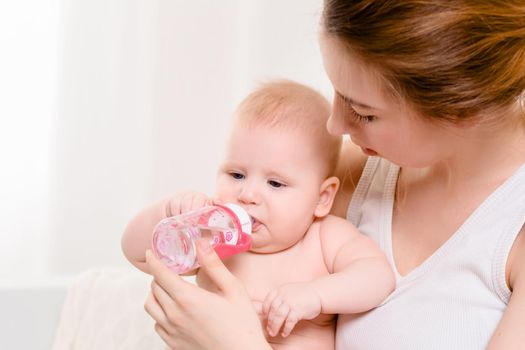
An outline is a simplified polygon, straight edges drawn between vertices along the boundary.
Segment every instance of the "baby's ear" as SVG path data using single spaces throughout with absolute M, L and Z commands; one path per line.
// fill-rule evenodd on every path
M 319 201 L 315 210 L 314 215 L 319 218 L 323 217 L 329 214 L 335 198 L 340 183 L 338 177 L 332 176 L 323 181 L 320 187 Z

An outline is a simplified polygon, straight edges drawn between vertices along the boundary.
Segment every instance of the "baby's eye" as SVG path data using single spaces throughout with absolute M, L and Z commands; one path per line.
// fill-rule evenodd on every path
M 244 179 L 245 176 L 243 174 L 235 172 L 231 172 L 230 175 L 233 178 L 237 180 Z
M 286 186 L 286 185 L 277 181 L 273 180 L 269 180 L 268 183 L 271 187 L 278 188 L 280 188 Z

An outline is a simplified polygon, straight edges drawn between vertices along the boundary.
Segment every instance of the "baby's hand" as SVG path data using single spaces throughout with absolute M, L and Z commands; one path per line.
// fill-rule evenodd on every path
M 290 283 L 282 286 L 270 292 L 265 299 L 263 306 L 263 313 L 267 319 L 267 331 L 272 337 L 277 335 L 281 329 L 281 336 L 286 337 L 291 333 L 297 322 L 304 319 L 308 320 L 317 317 L 321 312 L 321 300 L 318 294 L 310 283 Z
M 167 205 L 166 212 L 167 216 L 174 216 L 212 204 L 212 199 L 203 193 L 187 191 L 189 192 L 180 192 L 170 199 Z

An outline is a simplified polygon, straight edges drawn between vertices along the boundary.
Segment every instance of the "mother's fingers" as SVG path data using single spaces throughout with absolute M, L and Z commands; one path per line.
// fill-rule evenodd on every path
M 186 281 L 172 271 L 156 258 L 152 252 L 149 249 L 146 253 L 146 263 L 150 274 L 153 275 L 155 281 L 169 296 L 172 300 L 176 300 L 177 295 L 183 295 L 192 292 L 187 289 L 199 289 L 196 286 Z
M 204 271 L 212 281 L 225 295 L 235 297 L 242 286 L 238 280 L 225 266 L 209 243 L 205 239 L 201 239 L 196 242 L 197 254 L 197 258 L 200 265 L 201 271 Z
M 161 325 L 157 323 L 158 324 L 155 324 L 154 328 L 156 332 L 169 348 L 167 349 L 175 349 L 175 345 L 173 342 L 172 338 L 168 332 Z
M 174 307 L 175 302 L 165 290 L 154 280 L 151 284 L 151 290 L 156 300 L 162 309 L 167 315 L 167 311 Z
M 144 305 L 144 308 L 147 312 L 157 324 L 161 324 L 164 328 L 168 328 L 173 331 L 173 328 L 164 311 L 161 306 L 157 301 L 152 292 L 148 296 Z
M 160 337 L 169 347 L 173 347 L 171 338 L 170 333 L 173 334 L 177 331 L 169 324 L 164 312 L 161 307 L 157 302 L 152 292 L 149 294 L 144 305 L 146 311 L 153 319 L 156 322 L 154 328 L 156 332 Z M 169 329 L 169 333 L 167 329 Z

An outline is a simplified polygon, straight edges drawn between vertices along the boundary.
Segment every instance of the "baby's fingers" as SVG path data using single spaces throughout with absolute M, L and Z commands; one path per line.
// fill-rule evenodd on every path
M 279 300 L 275 300 L 270 309 L 268 316 L 267 330 L 269 335 L 273 337 L 277 335 L 282 327 L 290 311 L 288 304 L 284 303 Z
M 189 191 L 179 193 L 169 200 L 167 212 L 168 216 L 173 216 L 177 215 L 200 208 L 207 205 L 211 204 L 211 200 L 205 194 L 198 192 Z
M 191 199 L 191 203 L 189 204 L 190 210 L 195 210 L 211 204 L 212 204 L 212 202 L 210 198 L 209 199 L 207 195 L 200 193 L 194 193 L 194 194 Z
M 277 290 L 273 290 L 269 293 L 268 293 L 264 301 L 263 300 L 262 311 L 265 316 L 268 316 L 271 307 L 274 300 L 277 296 Z
M 199 195 L 198 193 L 190 192 L 184 194 L 181 199 L 180 206 L 181 213 L 183 213 L 196 209 L 196 206 L 194 205 L 194 201 L 198 199 Z
M 283 337 L 287 337 L 291 332 L 297 323 L 298 323 L 299 319 L 296 313 L 292 311 L 290 311 L 287 318 L 282 330 L 281 335 Z

